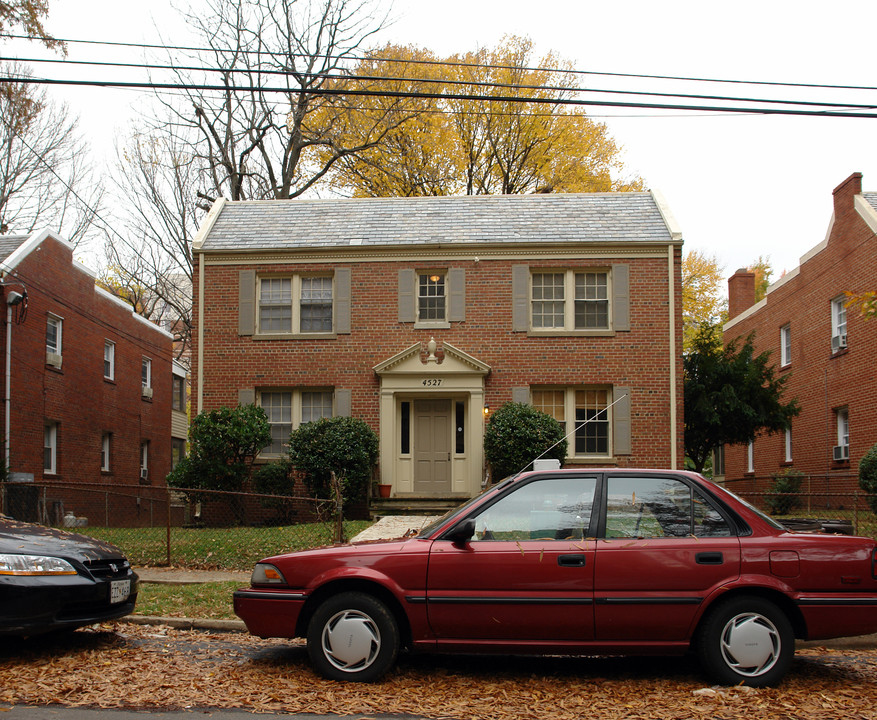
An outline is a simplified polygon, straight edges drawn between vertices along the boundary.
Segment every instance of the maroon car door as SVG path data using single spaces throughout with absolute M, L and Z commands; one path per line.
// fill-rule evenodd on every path
M 595 617 L 596 639 L 611 641 L 686 641 L 703 599 L 723 584 L 738 577 L 740 572 L 740 543 L 729 522 L 701 491 L 678 477 L 632 473 L 606 477 L 606 508 L 604 537 L 598 541 L 595 565 Z
M 566 474 L 532 478 L 477 512 L 475 536 L 467 543 L 457 544 L 444 540 L 435 541 L 430 552 L 427 583 L 428 616 L 432 630 L 439 639 L 499 641 L 576 641 L 593 639 L 593 582 L 595 543 L 589 532 L 597 480 L 596 475 Z

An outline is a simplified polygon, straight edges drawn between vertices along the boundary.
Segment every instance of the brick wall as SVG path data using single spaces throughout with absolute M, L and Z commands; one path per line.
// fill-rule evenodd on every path
M 797 398 L 802 408 L 792 427 L 792 463 L 785 462 L 784 435 L 759 437 L 754 443 L 755 477 L 764 477 L 791 467 L 808 475 L 821 474 L 840 478 L 855 475 L 861 456 L 877 442 L 877 383 L 875 379 L 874 349 L 877 345 L 877 320 L 864 320 L 853 307 L 847 310 L 848 348 L 832 354 L 831 300 L 848 291 L 874 290 L 877 276 L 877 239 L 854 207 L 854 198 L 861 190 L 861 175 L 856 173 L 834 190 L 834 218 L 827 244 L 823 249 L 813 252 L 791 276 L 772 287 L 763 306 L 726 329 L 725 342 L 755 332 L 756 351 L 770 350 L 777 367 L 780 362 L 780 328 L 789 323 L 791 332 L 791 364 L 777 371 L 788 378 L 786 398 Z M 850 462 L 833 462 L 832 449 L 837 443 L 836 408 L 848 408 L 850 427 Z M 746 446 L 726 447 L 726 478 L 737 478 L 746 475 Z
M 149 441 L 149 483 L 162 486 L 170 465 L 171 339 L 152 325 L 132 315 L 130 309 L 96 291 L 93 276 L 73 262 L 71 248 L 49 237 L 19 263 L 6 282 L 11 289 L 27 288 L 27 313 L 23 322 L 12 325 L 10 471 L 32 473 L 35 480 L 105 484 L 140 483 L 140 442 Z M 46 365 L 46 324 L 49 313 L 62 318 L 62 364 L 59 370 Z M 43 474 L 44 427 L 47 422 L 58 423 L 57 474 Z M 152 399 L 141 398 L 141 362 L 143 355 L 152 359 Z M 115 343 L 115 380 L 109 381 L 103 377 L 105 339 Z M 101 472 L 101 444 L 103 432 L 112 432 L 110 472 Z M 113 518 L 118 522 L 137 522 L 137 504 L 133 503 L 127 518 Z M 3 348 L 7 339 L 3 324 Z
M 630 264 L 631 330 L 608 337 L 528 337 L 526 333 L 513 331 L 512 267 L 529 259 L 472 259 L 438 264 L 442 267 L 466 269 L 466 319 L 441 330 L 415 329 L 411 323 L 398 323 L 397 290 L 399 269 L 433 265 L 408 261 L 342 262 L 338 265 L 352 268 L 352 333 L 331 339 L 263 340 L 238 336 L 238 303 L 239 271 L 244 268 L 271 273 L 332 271 L 332 263 L 208 265 L 204 267 L 204 410 L 238 403 L 238 389 L 328 386 L 352 389 L 352 415 L 364 419 L 378 432 L 380 380 L 372 370 L 375 365 L 418 342 L 427 342 L 433 335 L 440 346 L 445 341 L 492 367 L 485 381 L 485 402 L 493 409 L 512 399 L 512 389 L 534 384 L 602 384 L 631 387 L 632 455 L 618 457 L 619 464 L 640 467 L 667 467 L 670 463 L 670 422 L 668 264 L 666 255 L 658 258 L 638 257 L 619 260 L 618 256 L 564 262 L 528 260 L 532 267 L 607 267 L 622 261 Z M 678 459 L 682 460 L 681 335 L 676 350 Z M 198 375 L 198 269 L 196 264 L 194 298 L 193 389 Z M 681 251 L 676 249 L 676 325 L 681 328 L 680 277 Z

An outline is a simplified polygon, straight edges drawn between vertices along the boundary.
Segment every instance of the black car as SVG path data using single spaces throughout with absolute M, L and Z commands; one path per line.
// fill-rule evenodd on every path
M 137 576 L 120 550 L 112 545 L 89 537 L 16 520 L 0 515 L 0 635 L 31 636 L 57 630 L 67 630 L 124 616 L 134 611 L 137 593 Z

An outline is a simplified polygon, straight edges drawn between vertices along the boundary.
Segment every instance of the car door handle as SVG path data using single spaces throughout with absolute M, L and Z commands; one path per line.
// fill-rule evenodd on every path
M 558 555 L 558 565 L 565 567 L 583 567 L 586 563 L 586 559 L 585 555 L 577 554 Z
M 720 552 L 701 552 L 696 554 L 696 563 L 706 565 L 719 565 L 723 564 L 723 554 Z

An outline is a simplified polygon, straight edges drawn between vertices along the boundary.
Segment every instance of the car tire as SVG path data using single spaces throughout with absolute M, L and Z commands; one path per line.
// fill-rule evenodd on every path
M 787 617 L 774 603 L 759 597 L 741 596 L 722 602 L 710 611 L 700 626 L 696 640 L 696 649 L 707 674 L 716 682 L 727 685 L 741 684 L 756 687 L 772 686 L 780 682 L 790 667 L 794 653 L 794 633 Z
M 326 599 L 315 611 L 308 624 L 307 639 L 307 649 L 313 667 L 324 677 L 335 680 L 362 682 L 373 682 L 385 674 L 394 665 L 399 649 L 399 632 L 396 620 L 385 604 L 370 594 L 358 592 L 346 592 Z

